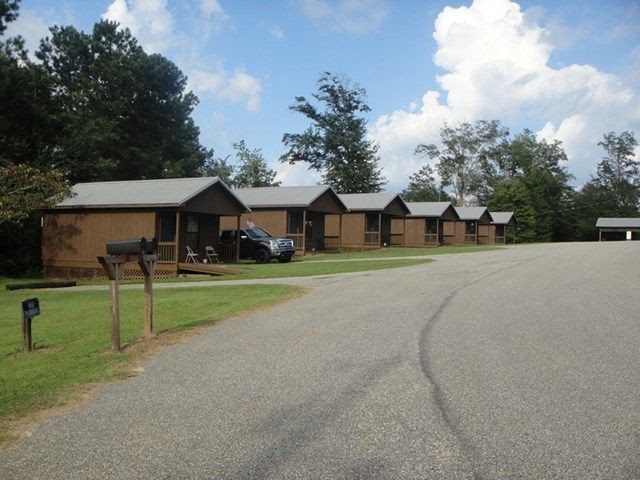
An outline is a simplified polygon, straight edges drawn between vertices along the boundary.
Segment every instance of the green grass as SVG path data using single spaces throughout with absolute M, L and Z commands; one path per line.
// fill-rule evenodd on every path
M 392 247 L 375 250 L 354 251 L 339 253 L 331 253 L 315 255 L 306 257 L 304 261 L 316 261 L 338 259 L 360 259 L 371 258 L 369 259 L 392 257 L 421 256 L 430 256 L 444 254 L 467 253 L 483 251 L 504 249 L 504 247 L 489 245 L 463 245 L 459 246 L 443 246 L 435 248 L 405 247 Z
M 152 347 L 154 342 L 134 343 L 142 333 L 143 295 L 141 291 L 121 291 L 121 339 L 132 346 L 117 353 L 110 351 L 110 324 L 108 295 L 106 291 L 75 292 L 60 290 L 32 291 L 0 292 L 0 445 L 8 439 L 8 421 L 27 417 L 39 411 L 63 404 L 84 386 L 88 384 L 126 377 L 129 373 L 128 366 Z M 154 294 L 155 332 L 166 332 L 159 337 L 165 341 L 171 338 L 167 333 L 175 333 L 253 309 L 263 307 L 300 294 L 305 290 L 297 287 L 281 285 L 244 285 L 209 288 L 175 289 L 158 289 Z M 21 330 L 20 301 L 33 296 L 39 297 L 42 315 L 33 319 L 33 335 L 35 350 L 31 352 L 21 352 Z

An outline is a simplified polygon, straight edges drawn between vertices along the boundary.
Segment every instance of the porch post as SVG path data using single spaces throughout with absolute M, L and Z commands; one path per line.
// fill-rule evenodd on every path
M 175 253 L 176 269 L 176 273 L 177 273 L 180 256 L 180 223 L 181 217 L 179 209 L 176 214 L 176 223 L 175 246 Z
M 440 244 L 440 226 L 441 220 L 439 219 L 436 220 L 437 224 L 437 231 L 436 236 L 437 234 L 436 242 L 436 246 L 439 246 Z
M 379 213 L 378 216 L 378 222 L 379 226 L 378 230 L 379 242 L 379 249 L 382 245 L 382 240 L 381 236 L 382 224 L 381 213 Z
M 343 215 L 341 212 L 339 215 L 339 226 L 338 245 L 338 250 L 341 254 L 342 250 L 342 223 Z
M 240 255 L 240 231 L 241 219 L 241 215 L 237 215 L 236 230 L 236 246 L 235 259 L 236 263 L 239 263 Z
M 306 210 L 307 209 L 303 210 L 303 221 L 302 240 L 302 255 L 304 255 L 306 250 Z
M 602 229 L 600 228 L 598 229 L 599 233 L 599 242 L 603 241 L 602 240 Z

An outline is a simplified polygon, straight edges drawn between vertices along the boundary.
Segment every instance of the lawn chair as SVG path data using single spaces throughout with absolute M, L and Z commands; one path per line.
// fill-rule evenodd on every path
M 185 263 L 190 263 L 190 261 L 193 263 L 199 263 L 199 262 L 198 258 L 199 254 L 194 253 L 191 247 L 190 246 L 186 246 L 187 253 L 187 257 Z
M 212 246 L 206 246 L 205 249 L 205 256 L 207 260 L 208 263 L 220 263 L 219 256 L 215 250 Z

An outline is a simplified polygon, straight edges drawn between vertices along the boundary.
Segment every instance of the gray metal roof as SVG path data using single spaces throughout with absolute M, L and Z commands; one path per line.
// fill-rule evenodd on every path
M 55 209 L 90 208 L 106 208 L 110 207 L 121 208 L 156 207 L 179 207 L 208 188 L 218 183 L 222 185 L 240 204 L 246 207 L 243 202 L 216 177 L 198 177 L 194 178 L 182 178 L 102 182 L 78 183 L 72 187 L 73 196 L 67 198 L 55 205 Z
M 247 188 L 241 188 L 233 189 L 234 193 L 247 205 L 254 208 L 283 207 L 307 207 L 323 194 L 328 191 L 334 194 L 338 202 L 342 204 L 341 200 L 331 187 L 324 185 L 316 185 L 312 186 L 267 187 Z
M 479 206 L 475 207 L 454 207 L 457 213 L 461 220 L 479 220 L 486 213 L 491 217 L 486 207 Z
M 401 202 L 406 208 L 406 204 L 398 194 L 388 193 L 358 193 L 356 194 L 339 194 L 339 197 L 350 211 L 380 211 L 384 209 L 397 198 L 401 201 Z
M 598 228 L 640 228 L 640 218 L 606 217 L 602 217 L 597 219 L 596 226 Z
M 513 219 L 515 220 L 514 216 L 514 212 L 490 212 L 491 216 L 493 220 L 491 223 L 494 224 L 502 224 L 506 225 L 507 224 Z
M 408 207 L 411 212 L 409 217 L 439 217 L 443 215 L 447 209 L 451 206 L 451 202 L 406 202 Z

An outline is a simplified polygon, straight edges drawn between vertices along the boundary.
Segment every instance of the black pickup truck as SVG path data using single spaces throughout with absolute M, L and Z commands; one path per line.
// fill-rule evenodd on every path
M 286 238 L 278 238 L 274 237 L 264 230 L 260 228 L 246 228 L 240 230 L 240 258 L 245 259 L 254 259 L 258 263 L 268 263 L 271 259 L 276 259 L 281 263 L 285 263 L 290 262 L 295 252 L 293 241 Z M 235 245 L 236 239 L 236 230 L 223 230 L 220 235 L 220 241 L 223 247 L 226 246 Z

